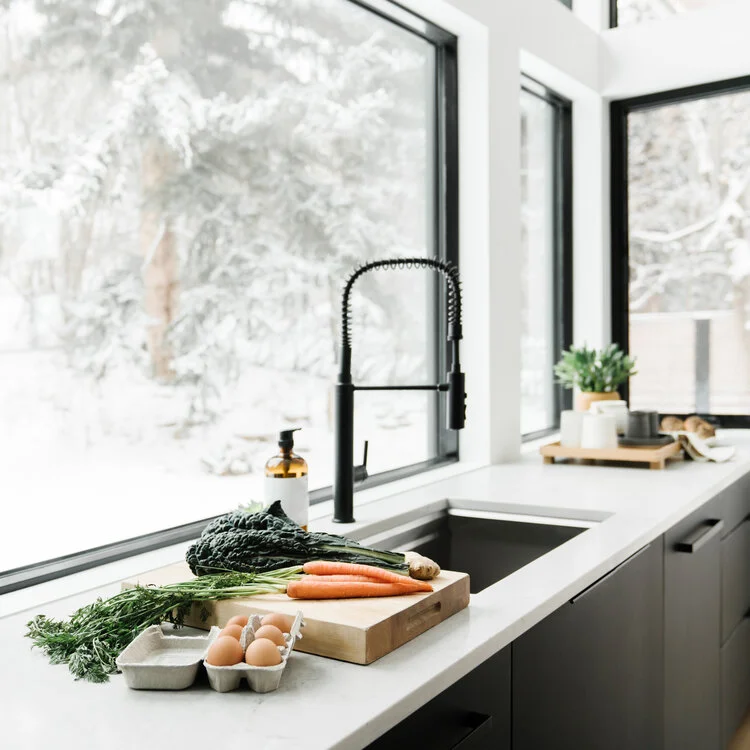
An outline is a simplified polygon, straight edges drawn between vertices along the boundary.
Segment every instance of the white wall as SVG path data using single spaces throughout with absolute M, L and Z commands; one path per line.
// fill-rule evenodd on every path
M 750 45 L 747 40 L 750 27 L 750 1 L 740 1 L 688 12 L 663 20 L 643 23 L 604 32 L 601 41 L 601 92 L 606 99 L 620 99 L 737 77 L 750 75 Z
M 599 34 L 572 13 L 557 0 L 409 0 L 408 7 L 459 36 L 459 57 L 461 252 L 465 305 L 465 340 L 462 358 L 467 377 L 468 416 L 466 429 L 460 435 L 462 460 L 492 463 L 516 459 L 520 449 L 520 284 L 521 272 L 520 167 L 520 75 L 523 71 L 572 100 L 575 153 L 574 199 L 576 206 L 574 229 L 577 259 L 592 255 L 597 260 L 579 263 L 587 289 L 601 282 L 602 211 L 590 208 L 601 202 L 603 182 L 601 139 L 604 133 L 599 93 Z M 583 325 L 582 334 L 597 344 L 605 334 L 599 325 Z M 606 0 L 578 0 L 589 6 L 606 4 Z M 580 319 L 590 321 L 599 317 L 586 314 Z

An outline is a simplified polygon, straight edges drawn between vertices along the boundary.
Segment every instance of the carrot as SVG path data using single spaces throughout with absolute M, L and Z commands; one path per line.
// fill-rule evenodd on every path
M 311 582 L 315 581 L 323 583 L 330 582 L 353 583 L 353 582 L 370 583 L 388 583 L 373 577 L 362 575 L 308 575 L 303 576 L 301 580 Z M 417 591 L 427 591 L 420 582 L 412 580 L 404 576 L 404 581 L 394 582 L 394 585 L 398 585 L 410 590 Z
M 359 575 L 304 575 L 301 580 L 306 581 L 331 582 L 361 582 L 382 583 L 383 581 L 369 576 Z M 405 585 L 409 585 L 407 580 Z
M 404 595 L 418 592 L 397 583 L 381 582 L 328 582 L 312 581 L 303 579 L 299 581 L 290 581 L 287 587 L 287 594 L 290 598 L 301 599 L 337 599 Z
M 395 573 L 377 567 L 359 564 L 325 561 L 313 561 L 304 564 L 303 569 L 304 573 L 315 575 L 357 575 L 366 576 L 383 582 L 396 583 L 402 583 L 409 582 L 417 586 L 419 591 L 433 591 L 432 587 L 429 583 L 412 579 L 408 576 Z

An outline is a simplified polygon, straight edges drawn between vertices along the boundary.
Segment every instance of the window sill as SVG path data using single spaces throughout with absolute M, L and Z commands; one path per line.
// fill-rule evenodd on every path
M 375 487 L 355 490 L 355 512 L 357 507 L 381 500 L 407 491 L 420 488 L 480 468 L 479 463 L 464 462 L 459 460 L 407 477 L 389 482 Z M 333 514 L 333 500 L 327 500 L 311 506 L 310 513 L 311 526 L 315 531 L 315 522 L 330 519 Z M 340 525 L 341 533 L 345 533 L 346 525 Z
M 533 454 L 537 454 L 539 450 L 542 446 L 547 445 L 560 439 L 560 437 L 558 428 L 545 433 L 541 436 L 536 436 L 524 441 L 521 446 L 521 455 L 524 457 Z
M 94 567 L 4 594 L 0 598 L 0 617 L 40 606 L 47 602 L 76 594 L 86 590 L 117 583 L 121 580 L 154 568 L 173 563 L 183 558 L 189 542 L 183 542 Z M 408 477 L 371 488 L 355 491 L 355 508 L 457 476 L 480 468 L 480 464 L 457 461 Z M 313 530 L 327 521 L 333 515 L 333 500 L 326 500 L 310 507 L 310 525 Z M 346 534 L 347 525 L 336 525 L 338 533 Z

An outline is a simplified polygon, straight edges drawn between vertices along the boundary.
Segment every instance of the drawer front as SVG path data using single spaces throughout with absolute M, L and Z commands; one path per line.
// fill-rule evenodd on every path
M 493 656 L 417 710 L 368 746 L 365 750 L 394 750 L 398 748 L 429 748 L 435 750 L 510 750 L 511 736 L 511 647 L 509 646 Z
M 750 610 L 750 518 L 739 525 L 729 536 L 722 540 L 722 606 L 722 643 L 726 642 L 737 626 Z
M 725 493 L 721 493 L 705 504 L 701 508 L 682 520 L 667 531 L 664 536 L 665 548 L 665 553 L 668 554 L 672 551 L 686 539 L 689 538 L 705 524 L 710 523 L 722 522 L 720 537 L 726 536 L 727 525 L 725 521 L 725 504 L 721 501 Z
M 746 475 L 717 495 L 716 500 L 721 504 L 721 516 L 725 523 L 724 536 L 727 536 L 750 515 L 750 476 Z
M 512 645 L 512 750 L 663 750 L 663 624 L 661 603 L 663 598 L 662 555 L 661 539 L 657 539 L 619 567 L 516 639 Z M 718 587 L 718 554 L 719 538 L 714 539 Z M 717 694 L 716 741 L 719 736 L 718 699 Z M 718 588 L 716 617 L 718 642 Z M 716 685 L 719 672 L 717 647 Z M 696 746 L 696 750 L 707 750 L 705 746 Z
M 734 632 L 729 640 L 721 649 L 721 702 L 722 746 L 727 747 L 732 736 L 741 723 L 750 701 L 750 618 L 745 618 Z
M 715 507 L 706 507 L 665 534 L 664 588 L 665 716 L 665 750 L 719 750 L 721 738 L 721 704 L 720 700 L 721 666 L 720 654 L 721 628 L 721 531 L 724 525 L 717 516 Z

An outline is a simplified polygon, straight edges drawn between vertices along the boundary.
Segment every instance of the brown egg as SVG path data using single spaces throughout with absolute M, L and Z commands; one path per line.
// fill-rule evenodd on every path
M 243 627 L 238 624 L 227 624 L 224 628 L 219 634 L 219 636 L 229 636 L 239 641 L 242 633 Z
M 280 664 L 282 660 L 278 647 L 271 641 L 266 638 L 257 638 L 248 645 L 245 656 L 245 660 L 248 665 L 260 667 L 265 667 L 274 666 Z
M 248 623 L 249 617 L 245 615 L 237 615 L 230 618 L 227 622 L 225 626 L 229 625 L 236 624 L 244 628 Z
M 276 626 L 268 624 L 270 625 L 262 625 L 255 633 L 255 639 L 267 639 L 272 641 L 276 646 L 285 646 L 285 641 L 282 632 Z
M 219 636 L 211 645 L 208 650 L 206 657 L 206 662 L 214 666 L 229 666 L 240 663 L 243 658 L 243 651 L 239 641 L 232 637 L 226 636 Z
M 264 616 L 261 621 L 261 625 L 272 625 L 279 629 L 283 633 L 289 633 L 293 624 L 295 618 L 292 616 L 279 613 L 271 613 Z

